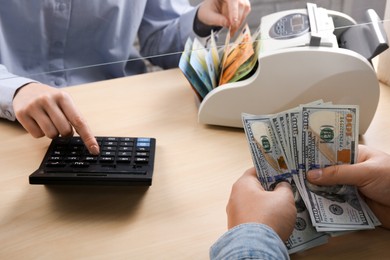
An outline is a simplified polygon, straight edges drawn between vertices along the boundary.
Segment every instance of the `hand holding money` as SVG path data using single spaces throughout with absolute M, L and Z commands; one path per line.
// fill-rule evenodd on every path
M 279 183 L 272 192 L 267 192 L 263 189 L 256 176 L 256 172 L 254 168 L 251 168 L 246 171 L 236 182 L 233 186 L 227 207 L 228 223 L 228 227 L 229 229 L 240 224 L 247 223 L 262 223 L 272 228 L 283 240 L 287 240 L 294 228 L 296 216 L 296 210 L 292 191 L 291 187 L 288 183 L 284 182 Z M 278 219 L 274 217 L 278 215 Z
M 326 186 L 344 184 L 356 186 L 360 192 L 365 198 L 365 200 L 369 206 L 381 222 L 383 227 L 390 229 L 390 197 L 389 193 L 390 181 L 390 155 L 363 145 L 359 145 L 359 153 L 357 163 L 352 165 L 336 165 L 320 169 L 309 171 L 307 175 L 309 181 L 314 184 Z
M 243 114 L 243 124 L 258 177 L 265 190 L 272 190 L 279 181 L 284 180 L 290 182 L 294 190 L 295 202 L 298 211 L 295 229 L 286 243 L 289 253 L 301 251 L 327 242 L 327 236 L 354 230 L 371 229 L 380 224 L 376 217 L 357 191 L 355 186 L 347 185 L 319 186 L 312 183 L 307 180 L 308 171 L 341 164 L 354 164 L 357 158 L 359 110 L 358 106 L 334 105 L 320 101 L 314 102 L 272 115 L 253 115 Z
M 203 1 L 199 8 L 197 15 L 198 15 L 198 19 L 207 25 L 215 25 L 224 27 L 231 28 L 231 35 L 233 35 L 244 22 L 251 9 L 251 6 L 249 0 L 229 0 L 225 1 L 215 0 L 207 0 Z

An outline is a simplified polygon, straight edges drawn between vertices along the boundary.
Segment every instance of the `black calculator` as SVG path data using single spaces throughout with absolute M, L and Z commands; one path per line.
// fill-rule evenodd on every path
M 96 137 L 100 147 L 100 154 L 96 156 L 89 153 L 80 137 L 76 136 L 70 138 L 58 137 L 53 139 L 38 169 L 28 177 L 30 184 L 43 184 L 96 185 L 133 185 L 150 186 L 152 182 L 156 144 L 155 138 L 137 137 L 113 137 L 109 136 L 101 137 Z

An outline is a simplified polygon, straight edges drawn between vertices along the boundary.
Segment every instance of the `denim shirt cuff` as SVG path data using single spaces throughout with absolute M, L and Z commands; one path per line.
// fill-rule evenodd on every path
M 278 235 L 269 227 L 267 225 L 256 223 L 246 223 L 237 226 L 229 230 L 213 244 L 210 250 L 210 259 L 285 259 L 289 259 L 288 251 L 285 245 Z

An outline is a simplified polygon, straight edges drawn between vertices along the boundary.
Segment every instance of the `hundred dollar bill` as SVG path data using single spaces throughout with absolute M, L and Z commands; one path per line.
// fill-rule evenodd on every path
M 313 226 L 311 222 L 310 215 L 293 179 L 291 184 L 294 196 L 295 203 L 297 210 L 297 214 L 296 223 L 293 231 L 289 238 L 285 243 L 289 253 L 290 254 L 306 250 L 310 248 L 324 244 L 328 242 L 329 235 L 323 232 L 317 232 Z
M 275 133 L 282 152 L 285 158 L 287 163 L 290 170 L 292 169 L 290 154 L 289 147 L 286 140 L 287 135 L 285 130 L 286 124 L 282 113 L 280 113 L 275 115 L 270 118 L 272 127 Z
M 272 128 L 271 121 L 269 116 L 256 116 L 245 114 L 242 115 L 244 128 L 246 133 L 247 139 L 252 151 L 252 158 L 254 159 L 258 176 L 265 190 L 270 190 L 272 184 L 280 180 L 291 180 L 291 174 L 284 156 L 281 150 L 276 136 Z
M 295 228 L 291 235 L 285 244 L 290 254 L 298 252 L 328 242 L 328 234 L 317 232 L 311 223 L 310 217 L 305 205 L 286 165 L 284 156 L 278 143 L 278 138 L 275 134 L 271 121 L 274 116 L 255 116 L 243 114 L 244 127 L 251 150 L 258 177 L 265 190 L 273 190 L 280 181 L 287 181 L 292 185 L 297 211 L 297 216 Z
M 323 227 L 326 231 L 330 226 L 333 230 L 366 229 L 375 227 L 371 221 L 364 202 L 359 195 L 355 187 L 344 185 L 338 185 L 327 187 L 314 185 L 306 180 L 306 172 L 312 169 L 323 168 L 331 165 L 342 164 L 351 164 L 356 162 L 358 143 L 358 116 L 359 110 L 357 106 L 327 105 L 320 106 L 301 106 L 301 137 L 300 139 L 302 163 L 305 169 L 300 177 L 301 184 L 303 184 L 307 199 L 306 204 L 309 210 L 313 224 L 319 231 Z
M 301 131 L 302 131 L 300 122 L 301 116 L 301 111 L 300 107 L 296 107 L 288 110 L 285 113 L 287 131 L 290 145 L 291 160 L 292 160 L 291 164 L 293 176 L 296 183 L 301 194 L 305 198 L 305 202 L 307 196 L 305 191 L 304 186 L 299 177 L 300 175 L 304 174 L 305 167 L 302 163 L 303 159 L 301 155 Z M 322 100 L 318 100 L 305 104 L 307 106 L 316 106 L 324 104 Z

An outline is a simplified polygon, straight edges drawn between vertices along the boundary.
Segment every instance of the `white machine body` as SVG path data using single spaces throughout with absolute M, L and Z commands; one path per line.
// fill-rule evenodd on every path
M 219 86 L 208 93 L 199 106 L 198 119 L 199 123 L 235 127 L 242 127 L 241 113 L 260 115 L 274 114 L 306 103 L 321 99 L 325 102 L 331 101 L 335 104 L 349 104 L 360 105 L 360 134 L 364 134 L 371 122 L 376 110 L 379 99 L 379 84 L 370 59 L 374 56 L 373 52 L 380 52 L 387 48 L 387 39 L 383 30 L 372 29 L 374 38 L 360 39 L 360 31 L 346 35 L 346 30 L 357 24 L 351 17 L 344 14 L 319 8 L 313 4 L 308 4 L 307 9 L 290 10 L 272 14 L 262 18 L 261 23 L 262 40 L 258 66 L 251 76 L 244 80 Z M 351 41 L 369 41 L 366 45 L 353 46 L 349 49 L 339 47 L 339 41 L 350 44 L 351 40 L 342 37 L 358 38 Z M 369 12 L 370 19 L 374 19 L 373 23 L 378 23 L 378 17 Z M 367 36 L 367 28 L 363 28 L 361 32 Z

